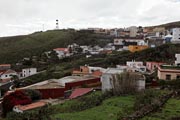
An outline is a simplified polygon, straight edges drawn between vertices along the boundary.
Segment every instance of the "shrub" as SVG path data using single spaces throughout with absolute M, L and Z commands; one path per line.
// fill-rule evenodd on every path
M 139 75 L 130 73 L 129 72 L 125 72 L 120 74 L 114 75 L 112 77 L 111 83 L 113 87 L 113 89 L 112 90 L 114 95 L 130 94 L 132 94 L 136 92 L 137 91 L 136 86 L 136 82 L 138 78 Z
M 9 120 L 50 120 L 50 115 L 54 110 L 47 107 L 44 107 L 36 110 L 26 111 L 23 113 L 9 112 L 7 115 L 6 119 Z
M 30 97 L 32 101 L 39 100 L 41 99 L 42 95 L 38 90 L 29 89 L 25 89 L 24 92 Z
M 136 110 L 138 110 L 145 106 L 145 105 L 152 104 L 152 103 L 155 99 L 156 98 L 158 97 L 160 93 L 154 90 L 150 89 L 149 89 L 147 90 L 146 90 L 136 95 L 135 99 L 134 108 Z
M 5 97 L 4 96 L 2 104 L 3 110 L 3 114 L 5 117 L 7 113 L 13 110 L 11 109 L 16 105 L 22 105 L 29 104 L 33 101 L 30 99 L 31 98 L 27 96 L 23 91 L 19 90 L 16 91 L 11 93 L 10 92 L 7 96 L 6 94 Z

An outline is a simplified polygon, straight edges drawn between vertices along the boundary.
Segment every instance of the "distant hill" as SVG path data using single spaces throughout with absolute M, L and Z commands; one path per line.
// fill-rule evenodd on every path
M 150 28 L 161 27 L 165 27 L 165 29 L 169 29 L 177 27 L 180 27 L 180 21 L 175 21 L 177 22 L 173 22 L 160 25 L 154 26 L 150 26 L 145 28 Z
M 52 30 L 50 31 L 42 32 L 38 32 L 28 35 L 23 36 L 3 37 L 0 38 L 0 63 L 14 63 L 21 59 L 25 57 L 30 57 L 36 55 L 41 55 L 43 52 L 51 50 L 54 48 L 59 47 L 68 47 L 66 46 L 73 43 L 77 43 L 81 45 L 91 45 L 100 44 L 104 43 L 100 40 L 105 40 L 107 39 L 103 36 L 95 34 L 94 33 L 85 31 L 81 32 L 73 30 Z

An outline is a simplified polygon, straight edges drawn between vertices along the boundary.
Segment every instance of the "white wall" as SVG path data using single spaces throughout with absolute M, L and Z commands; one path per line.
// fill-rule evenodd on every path
M 101 76 L 102 90 L 104 92 L 110 90 L 113 88 L 112 85 L 111 81 L 112 77 L 112 75 L 110 74 L 104 74 Z
M 176 57 L 175 65 L 176 63 L 176 65 L 180 64 L 180 54 L 176 54 L 175 58 Z
M 134 61 L 130 62 L 128 61 L 127 63 L 126 61 L 126 65 L 130 67 L 143 66 L 143 62 L 132 62 Z
M 22 72 L 23 77 L 28 77 L 37 73 L 37 68 L 25 68 L 27 69 L 23 69 Z
M 12 78 L 12 75 L 17 75 L 17 73 L 13 72 L 15 73 L 10 73 L 1 75 L 0 78 L 3 79 L 8 79 Z
M 172 42 L 180 42 L 180 28 L 174 28 L 172 29 L 173 33 L 172 38 Z

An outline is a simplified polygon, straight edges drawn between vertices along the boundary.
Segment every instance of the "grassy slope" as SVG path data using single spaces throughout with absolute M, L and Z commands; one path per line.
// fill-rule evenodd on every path
M 17 37 L 1 38 L 0 41 L 0 62 L 17 62 L 17 60 L 22 58 L 24 57 L 28 57 L 36 54 L 41 53 L 46 50 L 49 50 L 54 47 L 58 47 L 58 45 L 62 45 L 64 39 L 65 37 L 68 41 L 70 39 L 69 35 L 65 32 L 61 31 L 47 31 L 49 32 L 41 33 L 32 34 L 30 35 L 17 38 L 19 37 Z
M 161 111 L 154 113 L 148 116 L 143 118 L 142 120 L 168 120 L 173 117 L 177 117 L 179 115 L 180 117 L 180 100 L 173 98 L 169 100 L 162 109 Z
M 160 25 L 154 26 L 150 26 L 146 28 L 149 28 L 161 27 L 165 27 L 167 29 L 175 28 L 176 27 L 180 27 L 180 21 L 175 21 L 177 22 L 173 22 Z
M 116 120 L 117 118 L 117 113 L 123 110 L 121 109 L 126 106 L 132 108 L 133 106 L 133 102 L 134 98 L 132 96 L 128 96 L 126 97 L 115 97 L 105 100 L 102 105 L 89 109 L 80 112 L 66 113 L 61 113 L 53 115 L 53 120 L 56 120 L 56 118 L 61 118 L 63 120 Z
M 0 38 L 0 63 L 12 63 L 16 62 L 21 59 L 25 57 L 29 57 L 35 55 L 39 55 L 44 52 L 47 51 L 54 49 L 52 48 L 61 47 L 68 47 L 66 46 L 73 43 L 84 44 L 90 44 L 88 43 L 96 44 L 97 42 L 97 40 L 101 39 L 101 37 L 92 33 L 71 31 L 66 30 L 56 30 L 52 31 L 49 31 L 36 33 L 24 36 L 8 37 L 4 38 Z

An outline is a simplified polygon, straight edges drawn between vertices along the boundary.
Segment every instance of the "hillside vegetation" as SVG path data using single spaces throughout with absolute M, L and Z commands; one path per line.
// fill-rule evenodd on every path
M 176 27 L 180 27 L 180 21 L 175 21 L 177 22 L 173 22 L 160 25 L 154 26 L 149 26 L 149 28 L 161 27 L 165 27 L 167 29 L 175 28 Z
M 77 43 L 81 45 L 89 45 L 102 44 L 102 40 L 104 40 L 104 37 L 100 36 L 101 35 L 94 34 L 90 32 L 80 32 L 72 30 L 54 30 L 50 31 L 42 32 L 37 32 L 29 35 L 23 36 L 8 37 L 0 38 L 0 63 L 14 63 L 21 59 L 25 57 L 32 57 L 30 56 L 36 55 L 38 56 L 42 54 L 43 52 L 51 50 L 54 48 L 59 47 L 68 47 L 66 46 L 73 43 Z M 100 41 L 101 41 L 101 43 L 99 42 Z

